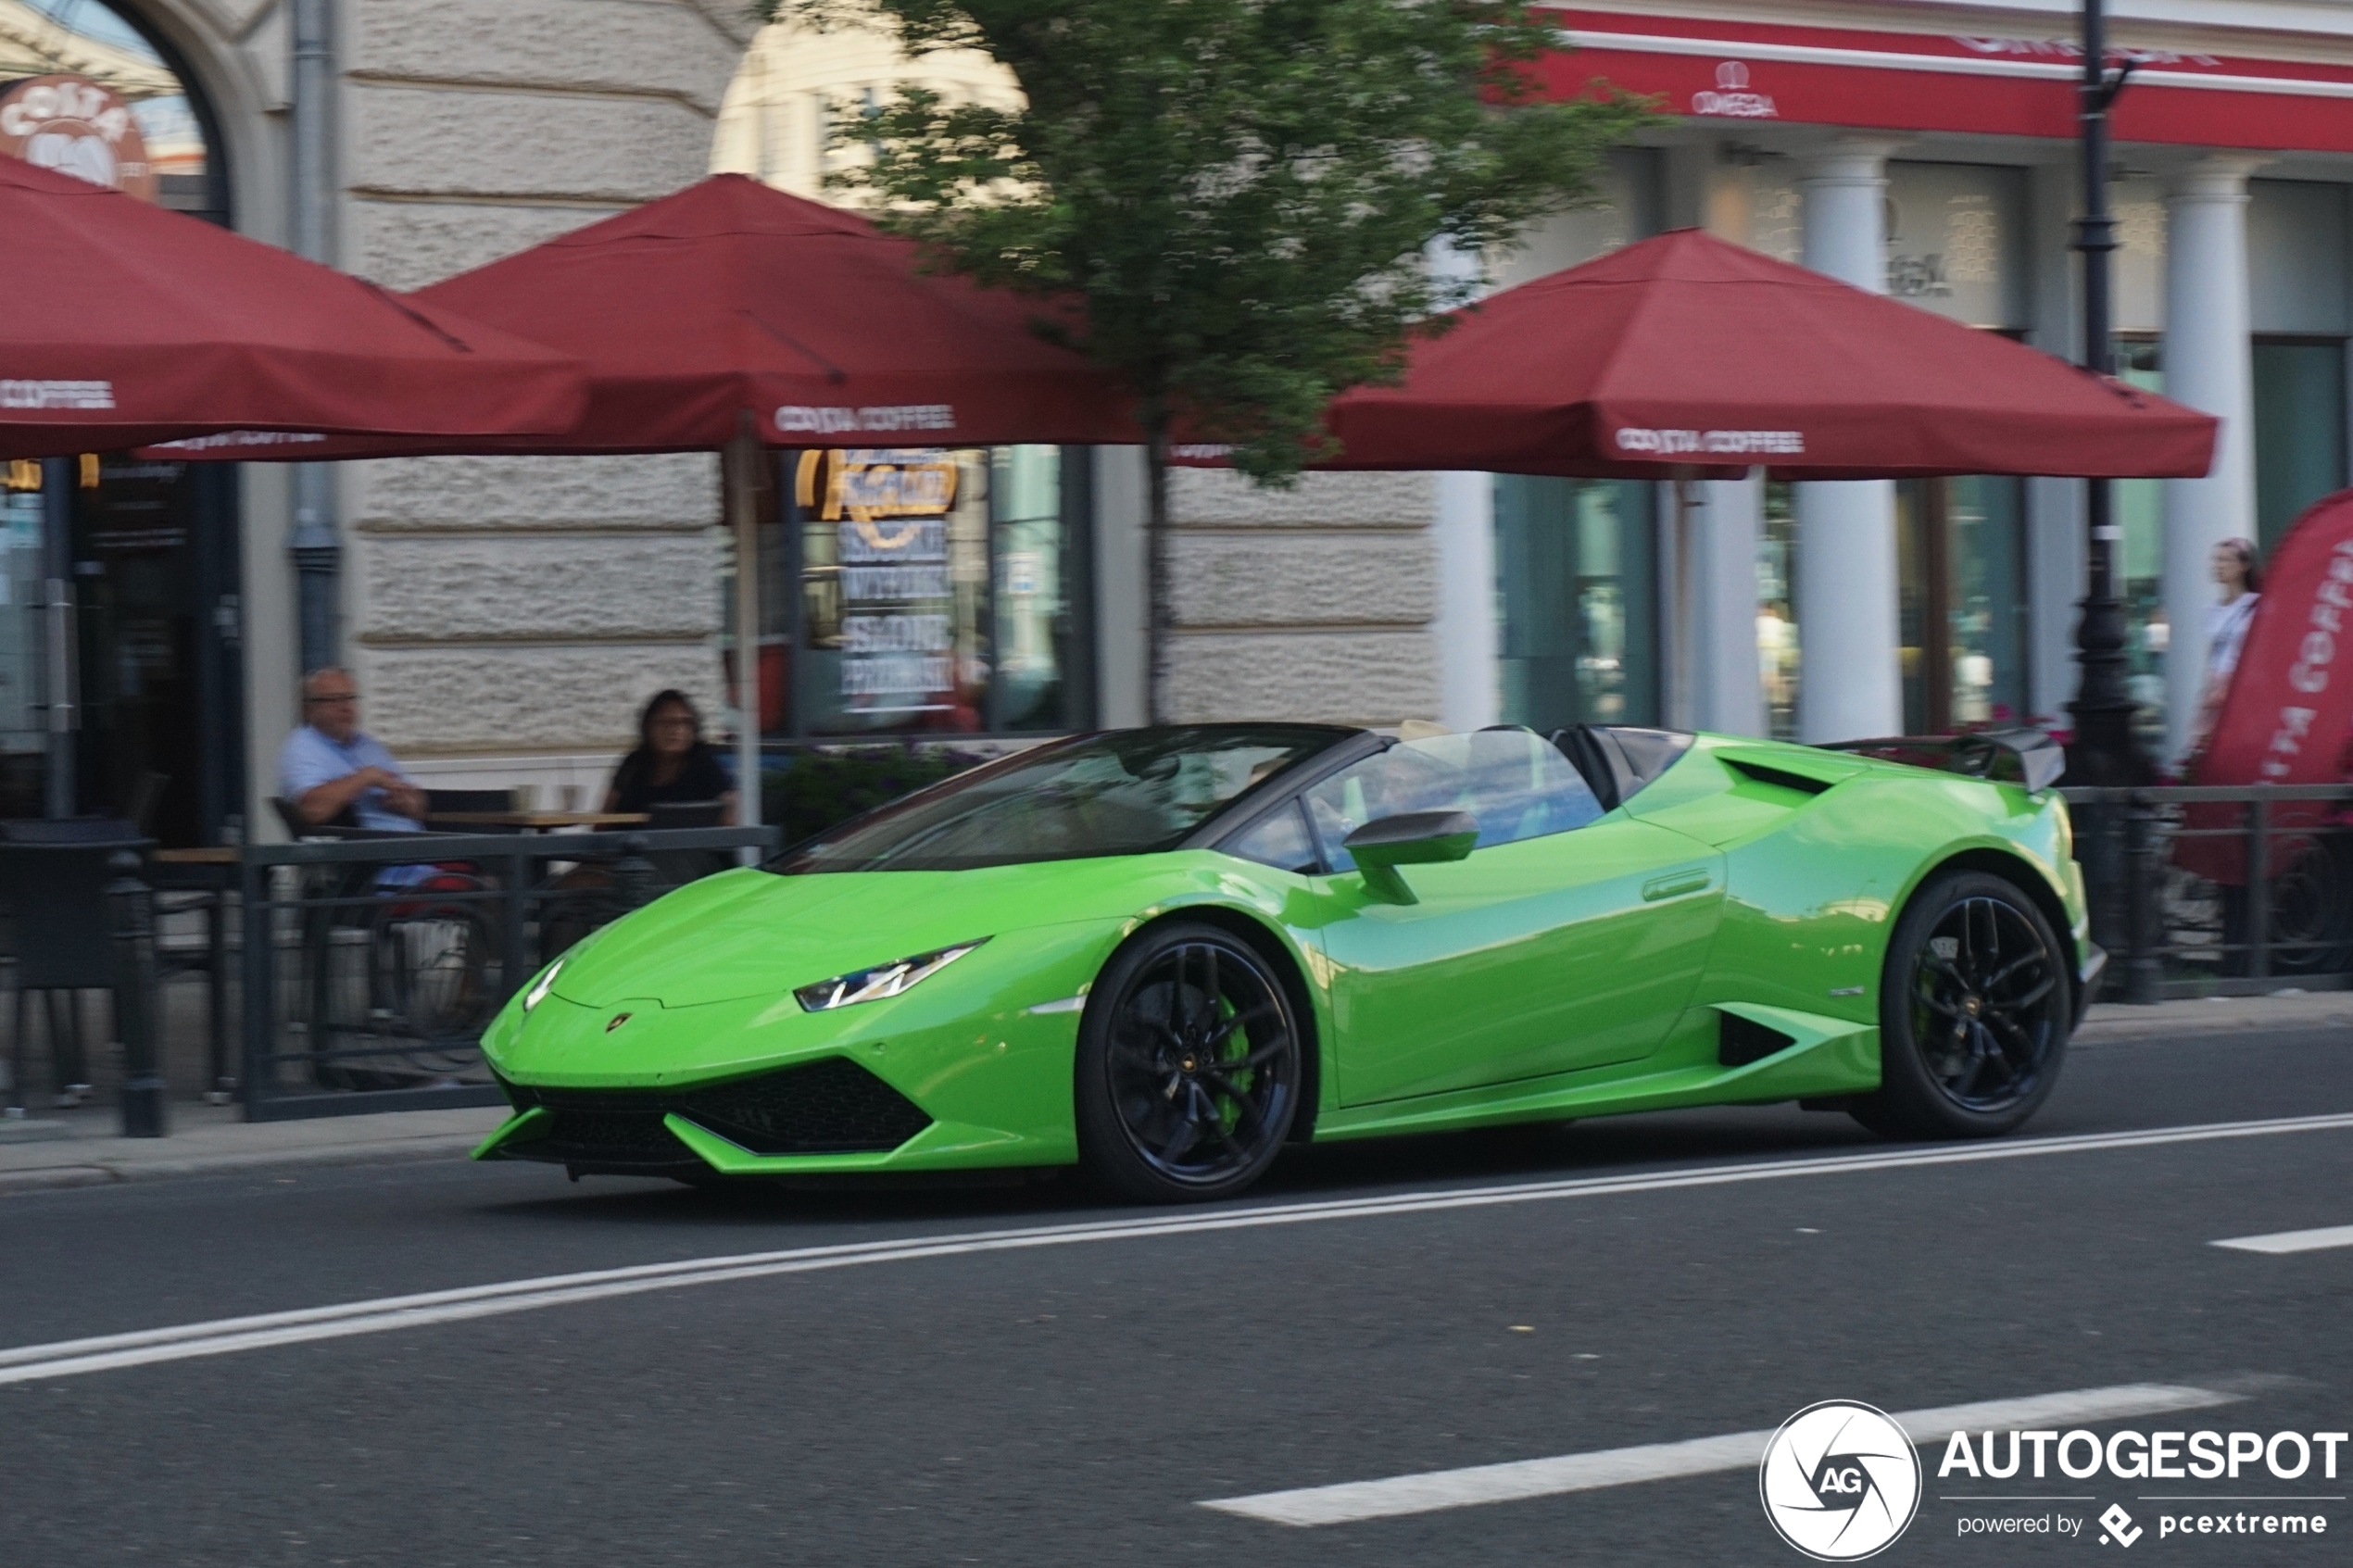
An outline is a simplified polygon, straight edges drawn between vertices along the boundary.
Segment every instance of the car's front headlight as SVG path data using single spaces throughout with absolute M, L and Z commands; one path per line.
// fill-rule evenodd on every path
M 793 995 L 805 1010 L 821 1011 L 900 995 L 988 941 L 985 937 L 847 973 L 796 989 Z
M 560 959 L 547 967 L 524 993 L 522 999 L 522 1010 L 528 1014 L 544 1001 L 549 993 L 558 975 L 564 966 L 564 960 Z

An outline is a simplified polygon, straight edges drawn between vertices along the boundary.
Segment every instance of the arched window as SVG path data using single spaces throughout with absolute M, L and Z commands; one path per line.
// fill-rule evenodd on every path
M 94 0 L 0 0 L 0 151 L 217 221 L 228 220 L 225 183 L 214 147 L 213 119 L 170 51 L 122 7 Z

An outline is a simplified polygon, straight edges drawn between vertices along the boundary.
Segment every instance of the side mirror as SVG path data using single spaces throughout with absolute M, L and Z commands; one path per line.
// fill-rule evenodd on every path
M 1351 833 L 1343 842 L 1362 873 L 1368 891 L 1389 902 L 1410 905 L 1418 901 L 1396 868 L 1406 865 L 1457 861 L 1466 859 L 1476 846 L 1478 831 L 1476 820 L 1468 813 L 1452 810 L 1406 813 L 1373 820 Z

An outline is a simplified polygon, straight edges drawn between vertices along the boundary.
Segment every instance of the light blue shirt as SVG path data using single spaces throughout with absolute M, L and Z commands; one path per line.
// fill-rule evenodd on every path
M 284 743 L 279 761 L 280 795 L 290 806 L 312 789 L 371 766 L 383 769 L 407 781 L 407 777 L 387 749 L 365 733 L 356 733 L 348 743 L 339 745 L 314 727 L 306 725 L 295 731 Z M 370 788 L 353 802 L 354 820 L 359 827 L 374 830 L 418 831 L 418 822 L 389 809 L 382 788 Z

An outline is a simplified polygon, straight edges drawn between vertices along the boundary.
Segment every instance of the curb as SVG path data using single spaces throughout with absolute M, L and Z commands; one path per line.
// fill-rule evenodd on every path
M 2102 1003 L 2072 1036 L 2072 1045 L 2088 1046 L 2159 1038 L 2220 1044 L 2223 1036 L 2314 1033 L 2353 1030 L 2353 995 L 2335 993 L 2276 1000 L 2306 1004 L 2286 1009 L 2252 1007 L 2246 1004 L 2275 1000 L 2268 997 L 2171 1001 L 2150 1006 Z
M 420 1162 L 465 1157 L 482 1140 L 474 1135 L 441 1135 L 383 1142 L 279 1150 L 229 1152 L 165 1160 L 88 1160 L 72 1164 L 0 1172 L 0 1196 L 26 1192 L 275 1170 Z

